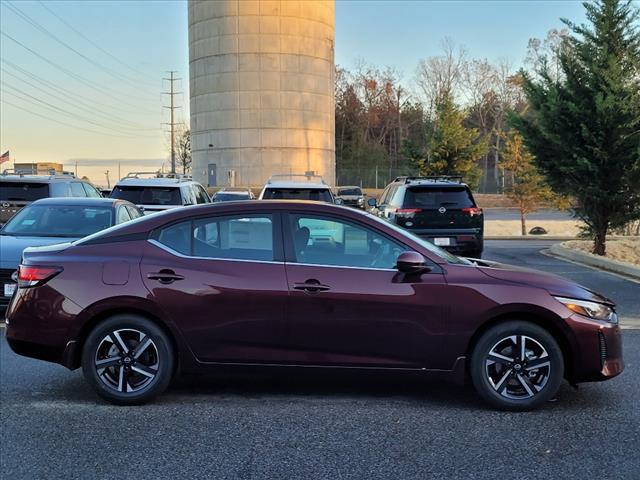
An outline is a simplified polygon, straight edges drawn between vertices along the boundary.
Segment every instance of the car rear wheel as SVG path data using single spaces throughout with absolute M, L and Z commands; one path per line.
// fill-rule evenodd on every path
M 102 322 L 89 334 L 84 345 L 82 357 L 82 364 L 84 376 L 100 396 L 110 402 L 121 405 L 134 405 L 146 403 L 167 388 L 172 376 L 175 361 L 169 338 L 156 324 L 146 318 L 136 315 L 123 314 L 114 316 Z
M 523 321 L 509 321 L 492 327 L 480 337 L 472 353 L 470 369 L 473 384 L 482 398 L 493 406 L 503 410 L 524 411 L 538 407 L 549 400 L 557 393 L 564 374 L 564 362 L 562 352 L 557 342 L 549 332 L 537 325 Z

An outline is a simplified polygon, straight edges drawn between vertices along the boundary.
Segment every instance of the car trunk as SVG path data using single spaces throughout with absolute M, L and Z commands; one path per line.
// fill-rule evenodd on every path
M 21 209 L 36 200 L 49 197 L 49 186 L 47 183 L 31 182 L 3 182 L 0 183 L 0 225 L 5 223 L 16 213 Z

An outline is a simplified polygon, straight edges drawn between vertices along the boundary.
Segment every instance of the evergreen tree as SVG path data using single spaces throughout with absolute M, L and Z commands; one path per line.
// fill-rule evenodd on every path
M 512 130 L 507 137 L 503 157 L 500 163 L 501 167 L 513 173 L 513 184 L 506 192 L 507 196 L 514 201 L 520 212 L 521 220 L 521 234 L 526 236 L 526 215 L 538 209 L 541 203 L 552 200 L 555 196 L 534 163 L 534 158 L 524 145 L 520 134 Z
M 464 127 L 465 113 L 457 107 L 450 95 L 444 95 L 437 103 L 435 115 L 435 127 L 427 146 L 427 158 L 417 160 L 421 175 L 462 175 L 466 183 L 473 189 L 477 188 L 481 175 L 481 170 L 478 163 L 487 152 L 488 148 L 486 141 L 475 128 L 468 128 Z
M 515 119 L 516 125 L 524 137 L 526 145 L 535 156 L 536 162 L 549 181 L 554 191 L 574 197 L 579 203 L 579 214 L 594 235 L 594 254 L 604 255 L 607 231 L 640 217 L 640 34 L 638 30 L 638 12 L 630 0 L 599 0 L 584 5 L 590 25 L 579 25 L 563 20 L 572 33 L 564 40 L 557 53 L 562 75 L 552 75 L 547 64 L 542 63 L 538 80 L 524 73 L 524 89 L 531 106 L 529 115 Z

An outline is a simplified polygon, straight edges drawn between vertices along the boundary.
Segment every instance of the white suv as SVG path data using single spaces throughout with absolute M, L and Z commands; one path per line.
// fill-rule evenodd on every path
M 317 175 L 293 174 L 279 174 L 271 176 L 268 180 L 259 196 L 259 200 L 280 199 L 307 200 L 317 201 L 329 203 L 336 203 L 335 199 L 331 190 L 330 186 L 326 184 L 322 177 Z
M 116 183 L 109 197 L 116 198 L 127 200 L 135 204 L 147 213 L 155 212 L 183 206 L 207 203 L 211 203 L 211 199 L 202 185 L 194 181 L 188 176 L 176 174 L 164 174 L 156 172 L 132 172 Z

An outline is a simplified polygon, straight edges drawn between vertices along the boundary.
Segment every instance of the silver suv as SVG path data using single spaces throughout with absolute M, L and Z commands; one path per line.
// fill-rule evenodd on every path
M 267 181 L 259 197 L 259 200 L 278 199 L 307 200 L 317 201 L 329 203 L 336 203 L 335 199 L 330 187 L 321 176 L 316 175 L 296 174 L 277 174 L 271 176 Z
M 211 203 L 211 199 L 202 185 L 192 180 L 190 176 L 175 174 L 165 174 L 157 172 L 132 172 L 116 183 L 109 197 L 127 200 L 135 204 L 146 213 L 156 212 L 178 207 L 206 203 Z

